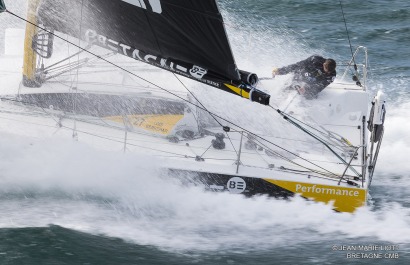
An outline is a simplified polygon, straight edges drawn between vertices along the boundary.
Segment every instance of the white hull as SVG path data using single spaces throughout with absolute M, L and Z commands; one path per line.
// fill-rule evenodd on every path
M 20 61 L 18 56 L 11 56 L 0 59 L 0 67 L 2 94 L 3 100 L 0 104 L 0 132 L 38 138 L 51 137 L 59 137 L 77 140 L 101 149 L 119 152 L 135 152 L 164 158 L 163 167 L 171 170 L 182 178 L 191 178 L 195 184 L 203 184 L 207 189 L 252 195 L 261 193 L 281 197 L 288 197 L 296 193 L 313 200 L 334 204 L 335 210 L 352 212 L 358 207 L 365 205 L 369 183 L 366 145 L 369 139 L 368 131 L 365 127 L 369 112 L 368 105 L 370 100 L 367 92 L 354 84 L 345 84 L 336 82 L 327 88 L 318 99 L 310 101 L 303 100 L 299 97 L 275 91 L 275 81 L 264 81 L 263 86 L 271 93 L 285 100 L 273 102 L 274 106 L 293 117 L 298 117 L 316 126 L 324 139 L 339 146 L 335 152 L 348 163 L 349 168 L 325 146 L 296 128 L 279 130 L 263 136 L 263 140 L 258 139 L 257 148 L 245 148 L 247 132 L 232 131 L 228 133 L 230 139 L 224 138 L 226 146 L 222 151 L 211 147 L 212 140 L 216 138 L 210 135 L 190 140 L 183 140 L 176 143 L 170 142 L 165 135 L 130 127 L 109 117 L 99 117 L 81 114 L 80 107 L 70 113 L 59 111 L 58 106 L 38 107 L 18 102 L 25 95 L 45 94 L 49 93 L 71 95 L 73 100 L 79 94 L 87 94 L 108 95 L 119 94 L 123 96 L 147 98 L 159 96 L 164 97 L 163 91 L 149 87 L 135 87 L 127 82 L 128 77 L 117 73 L 101 73 L 107 65 L 99 65 L 92 68 L 96 73 L 88 73 L 87 78 L 102 80 L 97 84 L 80 79 L 74 91 L 69 78 L 47 83 L 40 88 L 26 88 L 21 85 Z M 257 110 L 270 113 L 280 125 L 287 124 L 280 115 L 270 108 L 261 105 Z M 221 128 L 208 127 L 207 130 L 215 133 L 222 132 Z M 359 146 L 355 159 L 350 160 L 352 151 Z M 329 132 L 338 132 L 330 137 Z M 80 70 L 81 74 L 88 72 Z

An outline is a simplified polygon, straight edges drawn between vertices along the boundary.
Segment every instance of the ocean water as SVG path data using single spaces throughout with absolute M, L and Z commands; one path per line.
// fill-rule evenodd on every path
M 407 127 L 410 115 L 410 47 L 410 2 L 404 0 L 388 1 L 374 0 L 370 1 L 342 1 L 352 46 L 368 46 L 370 59 L 369 88 L 372 94 L 381 89 L 386 93 L 388 101 L 385 136 L 370 194 L 370 205 L 353 214 L 335 213 L 327 206 L 309 202 L 299 198 L 288 201 L 259 197 L 248 199 L 228 194 L 206 193 L 195 188 L 181 187 L 166 179 L 157 166 L 161 161 L 155 161 L 130 153 L 122 155 L 98 151 L 84 144 L 53 139 L 36 140 L 5 134 L 0 136 L 0 264 L 258 264 L 410 264 L 410 134 Z M 351 57 L 339 1 L 253 0 L 220 0 L 219 4 L 226 22 L 226 27 L 238 66 L 268 76 L 272 67 L 285 65 L 316 54 L 334 58 L 339 62 L 347 62 Z M 0 14 L 0 27 L 23 27 L 24 24 L 5 14 Z M 26 1 L 4 0 L 11 11 L 24 15 Z M 354 250 L 357 245 L 363 249 Z

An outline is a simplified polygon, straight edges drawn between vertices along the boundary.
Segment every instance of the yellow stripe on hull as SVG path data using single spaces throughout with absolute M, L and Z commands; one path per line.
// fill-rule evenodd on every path
M 130 122 L 132 126 L 146 130 L 152 132 L 164 135 L 168 135 L 172 131 L 175 126 L 185 115 L 127 115 L 127 120 Z M 116 122 L 123 123 L 124 121 L 122 116 L 113 116 L 111 117 L 106 117 L 106 119 Z
M 351 188 L 336 186 L 322 185 L 306 183 L 293 182 L 287 181 L 283 181 L 268 179 L 263 179 L 266 181 L 309 199 L 320 202 L 328 203 L 333 202 L 334 209 L 341 212 L 354 212 L 357 208 L 365 205 L 367 196 L 367 190 L 359 188 Z

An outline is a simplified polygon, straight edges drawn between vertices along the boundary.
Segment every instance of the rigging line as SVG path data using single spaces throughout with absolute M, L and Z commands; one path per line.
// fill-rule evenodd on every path
M 269 167 L 270 163 L 259 153 L 257 149 L 259 148 L 257 146 L 255 150 L 252 150 L 258 155 L 259 155 L 262 160 L 268 164 Z M 243 136 L 249 140 L 247 141 L 253 141 L 253 139 L 247 135 L 245 135 Z
M 101 60 L 138 78 L 172 95 L 181 100 L 199 108 L 205 111 L 207 111 L 197 104 L 191 102 L 175 93 L 168 90 L 144 78 L 139 76 L 131 71 L 124 68 L 98 55 L 79 46 L 72 42 L 67 40 L 40 26 L 35 24 L 12 12 L 8 10 L 4 11 L 34 26 L 39 28 L 68 43 L 76 47 L 85 51 L 85 52 L 90 54 Z M 214 116 L 219 118 L 241 129 L 246 132 L 251 134 L 258 138 L 262 139 L 267 142 L 276 145 L 268 140 L 263 138 L 236 124 L 214 113 L 213 114 Z M 286 152 L 290 152 L 288 150 L 284 149 Z
M 336 133 L 328 131 L 328 135 L 327 135 L 324 133 L 322 133 L 323 137 L 326 137 L 327 140 L 325 140 L 329 145 L 332 144 L 334 148 L 340 150 L 338 151 L 344 152 L 349 149 L 354 147 L 349 140 Z M 326 131 L 326 129 L 319 125 L 321 127 Z M 336 136 L 340 137 L 340 139 L 336 137 Z
M 39 106 L 35 106 L 41 109 L 43 113 L 44 113 L 48 116 L 58 124 L 59 124 L 59 120 L 56 119 L 51 113 L 47 112 L 47 110 L 43 107 Z M 21 102 L 22 101 L 8 99 L 6 98 L 1 98 L 1 100 L 5 100 L 17 102 Z
M 97 70 L 93 71 L 84 71 L 79 73 L 79 75 L 87 75 L 99 73 L 112 73 L 112 70 Z M 60 75 L 60 76 L 64 77 L 68 77 L 74 75 L 71 73 L 65 73 Z M 85 82 L 78 82 L 81 84 L 87 83 Z M 117 84 L 117 86 L 124 86 L 121 84 Z M 101 82 L 100 84 L 107 84 L 102 82 Z
M 175 77 L 182 85 L 190 94 L 202 107 L 222 128 L 226 127 L 221 124 L 221 123 L 202 103 L 187 87 L 179 78 L 174 72 L 173 74 Z M 225 131 L 225 133 L 231 144 L 236 154 L 238 155 L 238 152 L 237 152 L 235 147 L 228 133 L 228 132 Z M 198 126 L 199 128 L 199 123 Z M 202 158 L 202 155 L 201 156 Z
M 53 115 L 45 110 L 46 109 L 42 107 L 33 103 L 27 102 L 21 101 L 23 100 L 19 100 L 8 98 L 6 98 L 0 97 L 0 101 L 1 100 L 19 103 L 23 103 L 26 105 L 34 107 L 41 108 L 42 110 L 43 111 L 39 113 L 44 113 L 45 115 L 50 117 L 55 121 L 58 123 L 60 122 L 56 120 L 55 120 Z M 103 122 L 106 127 L 117 129 L 116 127 L 111 126 L 101 119 L 101 117 L 95 117 L 99 119 L 96 120 L 99 120 Z M 80 121 L 88 123 L 90 123 L 92 122 L 85 120 L 79 119 Z M 71 116 L 66 114 L 62 117 L 68 117 L 70 120 Z M 135 133 L 134 131 L 135 134 L 146 135 L 148 134 L 139 133 Z M 0 112 L 4 112 L 5 111 L 0 111 Z M 92 124 L 96 124 L 94 123 L 92 123 Z M 38 125 L 40 125 L 39 123 Z
M 53 75 L 49 77 L 45 78 L 45 80 L 48 80 L 55 77 L 63 75 L 72 71 L 77 69 L 77 74 L 71 74 L 67 75 L 71 78 L 72 77 L 77 77 L 77 88 L 79 83 L 78 78 L 79 74 L 78 70 L 81 68 L 92 62 L 94 59 L 85 58 L 76 62 L 70 63 L 66 65 L 59 66 L 51 70 L 47 71 L 48 74 L 52 74 L 49 72 L 53 72 Z M 114 54 L 105 54 L 106 58 Z M 58 73 L 54 73 L 55 70 Z M 72 83 L 75 81 L 71 81 Z
M 203 108 L 223 129 L 224 127 L 219 121 L 202 103 L 187 87 L 178 77 L 174 72 L 173 74 L 175 77 L 182 85 L 192 96 Z M 236 154 L 238 155 L 238 153 L 228 133 L 228 132 L 225 131 L 225 133 L 231 144 Z M 199 124 L 197 120 L 198 127 L 199 129 Z
M 301 165 L 300 164 L 295 162 L 281 154 L 273 150 L 267 146 L 263 143 L 256 139 L 254 140 L 257 142 L 266 149 L 270 151 L 278 156 L 282 159 L 289 162 L 290 163 L 306 169 L 312 172 L 319 173 L 317 174 L 322 174 L 320 171 L 314 170 Z M 280 149 L 281 149 L 293 155 L 298 158 L 302 159 L 303 161 L 307 162 L 312 165 L 317 167 L 332 175 L 337 176 L 339 176 L 338 175 L 304 158 L 298 155 L 275 144 L 271 143 L 272 144 Z
M 301 121 L 296 118 L 285 113 L 284 112 L 283 116 L 287 115 L 287 118 L 295 120 L 300 124 L 302 124 L 312 129 L 313 130 L 315 130 L 324 137 L 326 137 L 326 139 L 324 139 L 319 136 L 312 133 L 312 135 L 314 135 L 317 137 L 314 137 L 316 140 L 321 139 L 318 141 L 322 143 L 323 144 L 327 143 L 326 144 L 335 148 L 339 150 L 340 151 L 344 152 L 345 151 L 344 147 L 345 148 L 349 146 L 343 145 L 343 141 L 340 140 L 333 136 L 334 133 L 325 129 L 322 126 L 318 125 L 319 126 L 329 134 L 333 137 L 328 136 L 326 133 L 325 133 L 315 128 L 308 124 Z M 332 138 L 340 144 L 341 142 L 341 145 L 338 145 L 334 143 L 335 142 L 330 139 Z M 338 136 L 347 141 L 349 141 L 339 135 Z M 307 130 L 303 132 L 308 132 Z
M 176 155 L 181 157 L 190 158 L 196 158 L 188 155 L 171 152 L 161 150 L 147 147 L 130 143 L 126 144 L 129 145 L 136 147 L 143 148 L 151 150 L 169 154 Z M 107 137 L 80 130 L 78 130 L 79 132 L 99 138 L 115 142 L 122 143 L 124 142 L 122 141 Z M 53 115 L 47 112 L 43 107 L 38 107 L 41 108 L 43 112 L 49 116 L 57 123 L 59 123 L 60 122 L 56 120 Z M 63 125 L 59 128 L 69 129 L 67 130 L 72 130 L 72 128 L 64 125 Z M 18 102 L 18 101 L 5 98 L 0 98 L 3 100 L 7 100 L 14 101 Z M 33 124 L 38 124 L 36 125 L 51 127 L 49 126 L 36 123 L 30 123 Z
M 237 159 L 226 159 L 216 158 L 210 157 L 206 157 L 202 159 L 206 160 L 221 161 L 237 161 Z
M 269 166 L 271 163 L 268 162 L 262 155 L 263 154 L 261 154 L 256 150 L 254 150 L 257 155 Z
M 65 61 L 69 60 L 74 57 L 83 52 L 82 50 L 74 54 L 57 62 L 46 67 L 43 69 L 45 70 L 49 69 Z M 83 49 L 87 50 L 89 49 L 93 46 L 90 44 Z
M 140 145 L 133 144 L 131 143 L 127 143 L 127 145 L 130 145 L 134 147 L 143 148 L 150 150 L 175 155 L 182 157 L 189 158 L 196 158 L 188 155 L 171 152 L 166 151 L 148 147 Z M 124 142 L 120 140 L 116 140 L 112 138 L 106 137 L 88 132 L 79 130 L 79 132 L 99 138 L 115 142 L 122 143 Z M 66 126 L 62 126 L 62 128 L 69 129 L 71 130 L 72 128 Z
M 205 108 L 202 104 L 195 96 L 185 85 L 177 76 L 174 72 L 173 74 L 174 76 L 182 85 L 194 98 L 197 102 L 198 102 Z M 192 114 L 196 121 L 198 130 L 199 132 L 201 131 L 199 121 L 199 114 L 197 118 L 193 111 L 192 110 Z
M 223 126 L 217 118 L 212 115 L 212 114 L 202 103 L 186 86 L 177 76 L 174 72 L 173 74 L 176 78 L 182 85 L 192 96 L 203 108 L 207 113 L 211 115 L 212 119 L 213 117 L 217 123 L 222 127 L 223 127 Z
M 177 76 L 174 72 L 173 74 L 176 78 L 183 86 L 192 96 L 203 108 L 221 127 L 224 127 L 219 121 L 202 103 L 186 86 Z M 238 154 L 234 145 L 228 133 L 226 131 L 225 133 L 229 140 L 236 154 Z M 197 123 L 199 129 L 199 122 L 197 119 Z
M 78 91 L 77 89 L 78 87 L 79 75 L 78 75 L 80 67 L 77 67 L 76 76 L 76 85 L 73 97 L 73 107 L 74 117 L 73 136 L 76 140 L 77 138 L 77 113 L 76 115 L 77 107 L 77 103 L 78 98 L 77 95 Z M 80 21 L 79 30 L 78 43 L 78 47 L 81 47 L 81 36 L 82 30 L 83 12 L 84 0 L 81 1 Z M 80 54 L 84 49 L 80 49 L 77 53 L 77 63 L 80 64 Z
M 287 140 L 297 142 L 307 143 L 312 144 L 318 144 L 317 142 L 313 142 L 304 140 L 294 139 L 286 137 L 281 137 L 269 134 L 262 134 L 262 133 L 258 135 L 262 140 L 264 138 L 261 136 L 267 137 L 279 139 L 283 140 Z M 232 132 L 239 132 L 239 133 L 242 131 L 238 131 L 234 129 L 231 129 Z
M 278 145 L 274 144 L 270 142 L 272 144 L 280 149 L 281 149 L 295 156 L 296 157 L 301 159 L 307 162 L 312 165 L 317 167 L 333 175 L 337 176 L 338 175 L 316 164 L 309 160 L 284 148 Z M 315 171 L 306 167 L 299 165 L 301 164 L 295 163 L 295 162 L 276 152 L 262 143 L 258 140 L 255 140 L 259 143 L 264 147 L 270 151 L 274 153 L 283 159 L 289 162 L 304 168 L 313 172 L 315 172 Z M 300 129 L 305 132 L 312 136 L 312 137 L 316 139 L 312 134 L 310 134 L 304 130 L 303 129 L 302 127 L 298 127 L 298 125 L 294 122 L 290 124 L 292 124 Z M 320 142 L 325 145 L 327 144 L 319 140 L 319 142 Z M 317 170 L 316 173 L 318 173 Z
M 48 73 L 52 76 L 50 76 L 44 79 L 46 80 L 50 80 L 49 79 L 57 77 L 70 72 L 77 69 L 77 70 L 82 67 L 87 63 L 85 62 L 81 62 L 83 63 L 76 64 L 70 67 L 71 66 L 67 66 L 64 68 L 59 69 L 59 72 L 55 73 L 53 72 L 55 71 L 49 72 Z M 78 74 L 70 74 L 69 76 L 71 80 L 71 84 L 70 86 L 71 88 L 74 86 L 72 86 L 74 82 L 73 78 L 78 77 Z M 77 80 L 76 84 L 78 85 L 79 82 Z M 54 75 L 51 75 L 52 74 Z
M 85 65 L 85 64 L 89 62 L 89 60 L 88 58 L 84 58 L 77 62 L 71 62 L 67 64 L 64 65 L 60 65 L 53 68 L 49 69 L 45 71 L 44 70 L 45 74 L 51 74 L 52 72 L 56 72 L 59 74 L 60 74 L 59 71 L 61 71 L 61 72 L 67 69 L 72 70 L 73 70 L 80 66 L 81 67 Z
M 297 154 L 278 145 L 270 141 L 248 131 L 247 132 L 256 137 L 263 140 L 284 151 L 290 154 L 307 162 L 331 174 L 336 175 L 338 174 L 333 173 L 322 167 L 302 157 Z M 263 145 L 260 141 L 256 140 L 260 144 L 274 153 L 279 155 L 282 159 L 286 160 L 291 163 L 294 163 L 300 166 L 300 165 L 294 162 L 280 154 L 274 151 L 268 147 L 264 144 Z M 314 135 L 310 134 L 303 129 L 303 127 L 299 126 L 294 122 L 290 124 L 292 124 L 293 125 L 312 136 L 314 138 L 318 140 Z M 281 111 L 271 106 L 269 106 L 277 112 Z M 322 144 L 326 145 L 327 144 L 319 140 Z M 343 158 L 341 162 L 344 162 Z M 305 168 L 309 170 L 311 169 Z M 332 150 L 330 147 L 329 148 Z
M 238 156 L 238 152 L 235 147 L 228 133 L 229 132 L 225 132 L 225 133 L 227 136 L 237 156 Z
M 317 131 L 320 134 L 326 137 L 328 136 L 323 132 L 304 122 L 284 112 L 274 108 L 271 106 L 272 110 L 273 109 L 284 117 L 290 118 L 296 121 L 300 124 L 302 124 L 308 127 L 313 130 Z M 321 136 L 314 135 L 317 137 L 313 137 L 314 134 L 310 135 L 317 140 L 320 139 L 319 141 L 320 143 L 325 144 L 325 143 L 340 150 L 342 149 L 339 149 L 344 147 L 342 145 L 342 147 L 335 145 L 332 141 L 328 141 L 325 139 L 319 137 Z M 319 126 L 327 132 L 330 133 L 334 133 L 326 130 L 326 129 L 321 126 Z M 333 138 L 338 141 L 340 142 L 338 143 L 343 143 L 343 142 L 336 138 Z M 307 131 L 301 130 L 305 132 Z
M 73 70 L 78 69 L 84 67 L 89 64 L 98 59 L 94 58 L 95 59 L 85 58 L 75 62 L 70 63 L 63 65 L 57 66 L 54 68 L 47 70 L 46 73 L 49 74 L 56 72 L 52 77 L 49 77 L 45 79 L 47 80 L 53 77 L 59 76 L 72 71 Z M 78 73 L 78 71 L 77 70 L 77 74 L 68 74 L 68 76 L 77 76 L 81 74 L 97 73 L 97 71 L 82 73 Z M 104 55 L 101 56 L 105 56 L 107 58 L 115 54 L 113 53 L 108 53 Z M 103 72 L 102 70 L 98 72 Z M 105 70 L 106 72 L 110 70 Z M 77 81 L 78 85 L 79 81 Z
M 100 117 L 96 117 L 98 118 L 97 120 L 101 121 L 103 123 L 107 126 L 109 126 L 107 122 L 103 119 Z M 77 117 L 75 111 L 73 114 L 75 122 L 77 120 L 82 120 Z M 59 81 L 54 77 L 56 83 L 60 83 L 62 85 L 66 85 L 64 84 L 63 83 Z M 54 87 L 52 86 L 48 83 L 47 85 L 52 88 Z M 72 115 L 67 115 L 65 112 L 65 115 L 70 117 Z M 67 87 L 71 88 L 72 87 L 67 85 Z M 39 101 L 44 103 L 46 101 Z M 33 104 L 32 104 L 32 106 L 38 106 Z M 77 88 L 76 92 L 78 90 Z
M 351 51 L 352 59 L 354 64 L 354 68 L 357 73 L 357 67 L 354 56 L 352 47 L 349 34 L 346 21 L 343 8 L 342 1 L 343 0 L 339 0 L 342 14 L 345 26 L 346 32 L 348 38 L 350 50 Z
M 202 158 L 205 153 L 212 147 L 212 142 L 210 146 L 209 144 L 209 147 L 198 157 Z
M 43 108 L 33 103 L 27 102 L 20 100 L 9 98 L 0 97 L 0 101 L 1 100 L 19 103 L 23 103 L 30 106 L 40 108 L 44 111 L 39 113 L 43 113 L 48 116 L 54 117 L 55 116 L 49 113 Z M 122 130 L 124 128 L 119 128 L 115 126 L 110 125 L 103 120 L 102 117 L 95 117 L 96 119 L 94 120 L 99 121 L 100 121 L 104 124 L 98 124 L 90 120 L 78 118 L 79 121 L 86 123 L 92 124 L 96 124 L 101 126 L 105 126 L 112 129 L 120 129 Z M 148 133 L 141 132 L 131 131 L 132 134 L 141 135 L 145 136 L 148 135 L 152 135 Z M 72 119 L 70 114 L 65 114 L 64 117 L 69 118 L 67 119 Z M 136 139 L 129 138 L 129 140 L 134 140 Z M 148 141 L 139 141 L 142 142 L 150 142 Z M 0 112 L 6 113 L 7 112 L 1 111 Z M 55 120 L 54 120 L 54 121 L 58 122 Z
M 70 46 L 68 42 L 67 43 L 67 54 L 69 57 L 68 56 L 69 65 L 73 64 L 74 66 L 75 62 L 72 63 L 71 61 L 71 57 L 69 56 L 70 54 Z M 70 93 L 73 86 L 74 79 L 73 79 L 71 75 L 69 79 L 69 84 L 68 89 L 69 87 L 69 91 Z M 68 37 L 70 36 L 66 35 L 66 41 L 68 41 Z M 55 77 L 52 75 L 53 76 L 49 76 L 48 79 Z M 64 71 L 63 72 L 64 74 Z
M 285 119 L 298 128 L 312 137 L 316 139 L 320 142 L 326 147 L 340 160 L 347 166 L 359 177 L 360 175 L 354 168 L 350 167 L 350 165 L 338 154 L 325 142 L 323 141 L 316 135 L 303 128 L 300 124 L 298 124 L 287 116 L 286 114 L 284 115 L 282 114 Z M 278 110 L 278 113 L 280 113 L 280 110 Z
M 80 65 L 80 62 L 71 62 L 69 63 L 64 65 L 60 65 L 53 68 L 48 69 L 44 72 L 47 74 L 51 74 L 49 73 L 54 72 L 64 70 L 68 68 L 70 68 L 74 69 L 76 67 L 74 66 Z M 80 61 L 83 62 L 86 60 L 84 59 L 82 60 Z
M 55 71 L 62 68 L 73 67 L 73 65 L 83 65 L 93 63 L 95 64 L 97 62 L 98 58 L 84 58 L 75 62 L 69 62 L 68 64 L 62 65 L 56 65 L 59 64 L 66 60 L 69 60 L 76 55 L 80 55 L 79 54 L 84 51 L 79 51 L 81 52 L 76 53 L 73 55 L 68 57 L 58 63 L 51 65 L 56 67 L 52 68 L 50 67 L 52 66 L 47 67 L 47 72 L 54 71 Z M 116 54 L 115 52 L 111 52 L 101 55 L 107 58 Z M 91 65 L 87 66 L 91 68 L 93 66 Z M 105 71 L 111 71 L 109 70 L 104 70 Z M 68 46 L 68 51 L 69 49 L 69 44 Z M 84 48 L 85 49 L 89 48 L 88 47 Z M 100 70 L 100 71 L 104 71 L 102 70 Z
M 42 112 L 37 113 L 40 114 L 44 114 L 47 116 L 51 117 L 55 122 L 59 123 L 60 122 L 53 118 L 55 116 L 48 112 L 43 108 L 33 103 L 26 102 L 19 100 L 7 98 L 0 97 L 0 101 L 1 100 L 19 103 L 23 103 L 30 106 L 40 108 L 42 109 Z M 118 127 L 112 126 L 111 126 L 101 119 L 101 117 L 97 117 L 95 118 L 99 118 L 95 120 L 100 120 L 104 123 L 102 126 L 104 126 L 108 127 L 112 129 L 118 129 Z M 88 120 L 79 119 L 79 121 L 80 121 L 91 124 L 95 124 L 97 123 L 93 123 Z M 0 109 L 0 112 L 4 113 L 8 113 L 20 115 L 24 114 L 18 113 L 1 111 Z M 139 135 L 148 135 L 150 134 L 138 133 L 134 131 L 132 133 Z M 72 119 L 70 115 L 65 115 L 61 117 L 65 118 Z M 47 125 L 44 125 L 36 123 L 28 122 L 24 122 L 26 123 L 35 124 L 43 126 Z M 38 116 L 33 113 L 33 115 L 28 115 L 29 116 Z M 47 126 L 48 127 L 55 127 L 53 126 Z M 27 116 L 27 114 L 23 115 Z M 18 120 L 17 120 L 15 121 L 20 121 Z
M 346 161 L 345 161 L 331 148 L 330 148 L 329 144 L 318 136 L 312 133 L 304 128 L 299 124 L 292 120 L 294 118 L 282 112 L 279 110 L 276 111 L 283 116 L 285 120 L 286 120 L 309 135 L 323 144 L 334 154 L 344 163 L 346 163 Z
M 310 175 L 308 176 L 313 177 L 317 178 L 338 182 L 338 180 L 331 176 L 321 174 L 324 176 Z M 284 171 L 290 171 L 297 174 L 306 174 L 306 172 L 299 170 L 289 169 L 291 168 L 280 167 L 279 170 Z M 346 183 L 347 185 L 347 181 L 343 180 L 342 183 Z M 316 173 L 318 172 L 313 172 Z
M 21 100 L 20 100 L 9 98 L 0 97 L 0 100 L 5 101 L 15 102 L 18 103 L 22 103 L 26 105 L 43 109 L 43 113 L 44 113 L 48 116 L 53 116 L 44 109 L 36 104 Z M 103 118 L 104 117 L 95 117 L 96 122 L 97 121 L 101 121 L 103 124 L 102 126 L 106 125 L 105 126 L 110 128 L 113 129 L 118 129 L 118 127 L 112 126 L 107 123 Z M 96 123 L 86 119 L 76 118 L 80 121 L 87 123 L 95 124 Z M 139 135 L 151 135 L 147 133 L 138 132 L 133 131 L 132 133 Z M 71 119 L 72 115 L 69 114 L 71 113 L 64 113 L 64 117 Z M 38 102 L 44 103 L 44 101 L 40 101 Z M 48 86 L 53 87 L 48 84 Z M 97 125 L 100 125 L 101 127 L 101 124 L 97 124 Z

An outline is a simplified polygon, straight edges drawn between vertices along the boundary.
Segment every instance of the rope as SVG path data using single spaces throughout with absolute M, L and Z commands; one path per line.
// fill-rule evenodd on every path
M 343 8 L 342 2 L 343 1 L 339 0 L 342 14 L 344 22 L 346 32 L 348 39 L 350 49 L 352 57 L 355 67 L 356 71 L 357 69 L 357 68 L 354 58 L 353 51 L 351 43 L 349 34 L 346 21 Z
M 178 77 L 174 72 L 173 74 L 175 77 L 192 96 L 203 108 L 223 129 L 224 127 L 220 122 L 202 103 L 186 86 Z M 232 146 L 232 147 L 237 155 L 238 155 L 238 153 L 228 133 L 229 132 L 225 132 L 226 135 L 230 142 Z M 197 120 L 198 128 L 199 126 L 198 122 Z M 202 155 L 201 156 L 202 158 Z
M 352 58 L 354 65 L 355 74 L 353 76 L 353 80 L 357 82 L 355 83 L 360 86 L 361 86 L 361 84 L 359 80 L 359 76 L 357 70 L 357 65 L 355 61 L 355 57 L 354 56 L 349 34 L 345 17 L 343 7 L 342 2 L 343 1 L 339 0 L 342 14 L 345 27 L 346 32 L 348 39 L 350 49 L 352 57 Z
M 77 99 L 78 99 L 77 95 L 78 91 L 77 92 L 79 77 L 78 72 L 79 74 L 79 68 L 81 67 L 77 67 L 76 76 L 76 84 L 74 93 L 73 98 L 73 107 L 74 119 L 73 134 L 73 138 L 77 140 L 78 140 L 77 127 L 77 117 L 76 113 L 77 109 Z M 79 48 L 81 45 L 81 41 L 80 41 L 82 29 L 83 11 L 83 6 L 84 0 L 82 0 L 81 3 L 80 23 L 79 29 L 78 44 Z M 80 60 L 80 55 L 81 49 L 77 54 L 77 61 L 79 64 Z M 73 90 L 72 86 L 71 88 L 71 92 Z
M 294 118 L 284 113 L 279 110 L 277 110 L 278 113 L 282 115 L 285 119 L 286 120 L 292 124 L 320 142 L 326 147 L 340 160 L 347 166 L 359 177 L 360 175 L 354 168 L 350 167 L 350 165 L 338 154 L 331 148 L 329 144 L 322 140 L 321 138 L 302 127 L 300 124 L 298 124 L 292 120 Z
M 203 110 L 204 110 L 209 114 L 210 114 L 211 117 L 216 121 L 222 128 L 223 126 L 216 117 L 214 117 L 214 116 L 198 99 L 186 86 L 178 77 L 174 72 L 173 74 L 175 77 L 182 85 L 190 94 L 203 108 Z
M 321 174 L 319 171 L 308 168 L 293 161 L 279 153 L 271 149 L 262 143 L 258 140 L 254 140 L 258 143 L 263 147 L 269 151 L 270 151 L 282 159 L 290 163 L 300 167 L 316 173 Z M 279 146 L 274 144 L 274 146 L 278 147 L 278 148 L 283 150 L 302 160 L 327 172 L 332 175 L 336 176 L 338 175 L 314 163 L 313 162 L 302 157 L 297 154 L 294 153 Z

